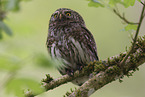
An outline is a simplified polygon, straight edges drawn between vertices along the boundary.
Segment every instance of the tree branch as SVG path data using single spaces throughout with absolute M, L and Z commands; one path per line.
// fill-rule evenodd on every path
M 95 61 L 94 62 L 90 62 L 90 64 L 89 64 L 82 69 L 81 71 L 77 71 L 71 76 L 67 75 L 67 74 L 62 76 L 58 78 L 53 80 L 50 76 L 51 75 L 47 74 L 45 79 L 42 80 L 42 84 L 44 84 L 41 86 L 45 88 L 45 91 L 42 92 L 44 92 L 55 88 L 59 86 L 68 82 L 70 82 L 77 78 L 82 77 L 86 75 L 88 75 L 94 71 L 99 72 L 99 71 L 103 71 L 108 68 L 109 65 L 106 64 L 106 66 L 102 64 L 101 63 L 103 62 Z M 27 91 L 25 94 L 26 97 L 33 97 L 40 94 L 39 92 L 39 94 L 35 94 L 31 91 Z M 95 70 L 93 69 L 96 68 Z
M 81 86 L 67 97 L 87 97 L 89 96 L 97 90 L 101 88 L 107 84 L 112 82 L 113 81 L 114 81 L 119 78 L 125 76 L 123 75 L 130 76 L 132 75 L 132 69 L 135 73 L 135 70 L 138 70 L 138 66 L 139 66 L 145 62 L 145 35 L 144 38 L 142 41 L 142 44 L 139 40 L 136 44 L 136 46 L 140 46 L 134 53 L 130 55 L 125 63 L 125 67 L 121 68 L 120 67 L 120 66 L 116 64 L 117 65 L 111 66 L 108 68 L 103 72 L 101 72 L 96 75 L 92 78 L 87 81 Z M 113 60 L 118 59 L 118 55 L 117 57 L 114 57 Z
M 126 23 L 128 24 L 132 24 L 135 25 L 140 23 L 137 23 L 131 22 L 126 19 L 124 13 L 123 16 L 121 15 L 120 14 L 116 9 L 113 9 L 114 13 L 121 19 Z
M 76 97 L 72 95 L 78 95 L 78 93 L 81 93 L 81 95 L 87 92 L 87 96 L 90 89 L 91 90 L 95 90 L 88 94 L 89 95 L 98 89 L 102 87 L 106 84 L 115 80 L 115 78 L 119 78 L 121 76 L 125 75 L 129 76 L 131 70 L 136 70 L 136 68 L 140 65 L 145 62 L 145 35 L 143 38 L 139 38 L 136 43 L 134 47 L 135 51 L 133 54 L 129 55 L 129 56 L 126 62 L 125 61 L 125 65 L 122 70 L 119 65 L 121 61 L 126 55 L 126 53 L 123 53 L 115 57 L 108 58 L 108 59 L 102 62 L 91 62 L 88 66 L 84 67 L 82 71 L 78 72 L 77 70 L 74 74 L 74 76 L 71 76 L 65 75 L 53 80 L 51 79 L 50 81 L 50 77 L 47 77 L 43 83 L 44 83 L 43 86 L 45 89 L 47 91 L 57 87 L 68 82 L 70 82 L 75 79 L 79 77 L 81 77 L 87 74 L 89 75 L 90 74 L 93 72 L 97 72 L 98 74 L 94 76 L 94 77 L 90 79 L 86 82 L 77 90 L 73 93 L 72 93 L 70 97 Z M 31 92 L 27 92 L 26 95 L 26 97 L 34 97 L 36 95 L 40 95 L 38 94 L 34 94 Z M 91 82 L 94 81 L 93 83 Z M 99 86 L 97 85 L 100 84 Z M 93 84 L 93 88 L 92 86 Z M 87 90 L 89 91 L 86 91 Z

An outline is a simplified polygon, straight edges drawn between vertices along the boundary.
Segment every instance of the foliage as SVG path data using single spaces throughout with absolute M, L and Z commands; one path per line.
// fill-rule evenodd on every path
M 0 21 L 0 28 L 4 30 L 7 35 L 11 36 L 12 35 L 12 31 L 10 29 L 4 22 Z
M 6 92 L 10 94 L 10 93 L 14 93 L 17 97 L 24 97 L 24 89 L 27 88 L 31 89 L 34 93 L 40 93 L 44 90 L 41 88 L 40 87 L 40 86 L 37 81 L 33 80 L 34 79 L 22 78 L 19 78 L 11 80 L 11 82 L 7 83 L 6 88 Z
M 88 0 L 89 2 L 88 6 L 95 7 L 104 7 L 104 5 L 106 5 L 110 7 L 114 7 L 118 5 L 116 4 L 121 4 L 122 5 L 126 8 L 131 7 L 129 6 L 134 6 L 136 0 Z M 141 0 L 137 0 L 140 2 L 141 2 Z
M 137 25 L 133 25 L 129 24 L 126 26 L 125 27 L 126 32 L 127 31 L 132 30 L 136 30 L 137 29 Z
M 47 68 L 52 67 L 52 63 L 53 64 L 46 55 L 39 53 L 41 54 L 37 54 L 34 61 L 36 65 L 37 65 L 42 68 Z
M 119 17 L 125 21 L 126 23 L 127 21 L 127 27 L 126 25 L 124 29 L 126 30 L 124 31 L 136 30 L 137 28 L 137 24 L 136 26 L 137 23 L 128 22 L 124 16 L 124 14 L 121 16 L 117 8 L 118 3 L 119 4 L 123 6 L 125 8 L 127 8 L 131 6 L 135 6 L 134 5 L 136 1 L 141 2 L 143 1 L 140 0 L 87 0 L 89 1 L 88 6 L 91 7 L 97 7 L 95 8 L 102 7 L 108 7 L 106 8 L 111 9 L 116 12 L 114 13 L 120 16 Z
M 5 87 L 6 92 L 7 94 L 11 94 L 11 93 L 16 95 L 18 97 L 24 97 L 24 91 L 25 87 L 26 89 L 28 88 L 32 90 L 33 92 L 37 92 L 38 93 L 42 91 L 42 88 L 40 88 L 40 84 L 35 79 L 25 78 L 24 77 L 20 78 L 15 77 L 17 73 L 17 71 L 21 69 L 22 68 L 21 65 L 16 64 L 19 63 L 20 60 L 17 58 L 13 56 L 9 56 L 5 55 L 7 56 L 1 54 L 0 57 L 0 71 L 3 72 L 1 71 L 5 71 L 7 72 L 9 77 L 3 81 L 5 82 L 3 83 L 1 83 L 3 87 Z M 16 12 L 20 11 L 20 3 L 23 1 L 31 1 L 29 0 L 0 0 L 0 39 L 2 39 L 2 35 L 4 31 L 8 36 L 12 36 L 13 34 L 12 30 L 10 28 L 4 21 L 6 18 L 7 20 L 7 14 L 10 12 Z M 43 58 L 36 58 L 41 60 L 38 62 L 42 62 L 40 61 L 45 59 Z M 0 88 L 2 88 L 1 86 Z
M 4 23 L 4 19 L 6 19 L 6 16 L 8 12 L 18 12 L 20 9 L 20 2 L 25 1 L 31 1 L 29 0 L 0 0 L 0 39 L 2 39 L 2 32 L 5 32 L 7 35 L 12 36 L 12 32 L 10 28 L 7 24 Z

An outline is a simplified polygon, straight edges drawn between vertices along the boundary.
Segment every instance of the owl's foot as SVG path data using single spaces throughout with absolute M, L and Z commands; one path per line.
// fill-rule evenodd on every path
M 72 69 L 66 69 L 66 73 L 70 76 L 73 76 L 74 74 L 74 70 Z
M 77 70 L 81 71 L 87 64 L 83 65 L 79 64 L 81 65 L 78 65 Z
M 81 71 L 84 67 L 85 66 L 88 64 L 82 65 L 83 64 L 79 64 L 78 63 L 77 68 L 76 70 L 72 69 L 71 69 L 66 68 L 65 70 L 67 75 L 68 74 L 69 76 L 73 76 L 75 71 L 77 70 Z

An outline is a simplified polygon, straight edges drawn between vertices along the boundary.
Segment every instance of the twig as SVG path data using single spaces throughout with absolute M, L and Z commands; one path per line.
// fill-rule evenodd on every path
M 118 13 L 116 9 L 113 9 L 114 13 L 122 19 L 125 23 L 130 24 L 131 24 L 135 25 L 140 23 L 136 23 L 128 21 L 125 17 L 124 12 L 122 17 L 119 12 Z
M 140 3 L 144 6 L 145 6 L 145 4 L 141 1 Z
M 145 6 L 143 6 L 140 18 L 138 26 L 136 32 L 134 39 L 133 38 L 133 43 L 130 50 L 126 56 L 125 56 L 121 62 L 120 66 L 122 67 L 129 56 L 134 50 L 134 47 L 138 36 L 141 25 L 144 17 L 143 14 L 144 16 L 144 12 Z M 145 3 L 145 2 L 144 1 L 144 3 Z

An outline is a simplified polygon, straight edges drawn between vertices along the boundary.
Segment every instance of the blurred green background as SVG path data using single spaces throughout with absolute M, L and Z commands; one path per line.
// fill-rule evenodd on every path
M 29 84 L 41 82 L 42 78 L 45 78 L 45 74 L 49 74 L 55 78 L 61 76 L 57 70 L 53 67 L 53 63 L 48 53 L 45 45 L 48 32 L 48 26 L 49 20 L 51 15 L 56 9 L 64 7 L 69 8 L 75 10 L 81 14 L 84 19 L 86 23 L 87 27 L 93 34 L 97 44 L 98 54 L 101 60 L 106 59 L 109 57 L 120 54 L 121 52 L 125 52 L 125 48 L 130 46 L 131 39 L 130 35 L 133 33 L 128 31 L 128 32 L 124 30 L 124 24 L 121 19 L 116 16 L 112 11 L 106 8 L 100 8 L 88 7 L 88 1 L 84 0 L 32 0 L 28 2 L 20 2 L 21 9 L 18 13 L 9 12 L 6 19 L 4 21 L 10 27 L 14 34 L 10 37 L 3 33 L 2 32 L 3 37 L 0 41 L 0 97 L 17 97 L 12 94 L 14 93 L 13 89 L 19 91 L 19 84 L 23 83 L 23 81 L 27 83 L 25 80 L 30 79 Z M 143 65 L 139 67 L 140 70 L 134 73 L 132 77 L 128 78 L 126 76 L 120 84 L 118 80 L 107 85 L 94 93 L 91 97 L 145 97 L 145 66 Z M 68 83 L 57 88 L 42 94 L 36 97 L 61 97 L 68 91 L 72 88 L 77 87 L 71 83 Z M 139 18 L 141 10 L 140 4 L 136 2 L 135 6 L 125 9 L 120 6 L 119 10 L 126 13 L 126 17 L 131 21 L 137 22 Z M 141 30 L 140 35 L 145 35 L 145 22 L 144 20 Z M 22 89 L 27 89 L 27 86 L 23 85 Z M 21 79 L 21 82 L 15 80 L 17 79 Z

